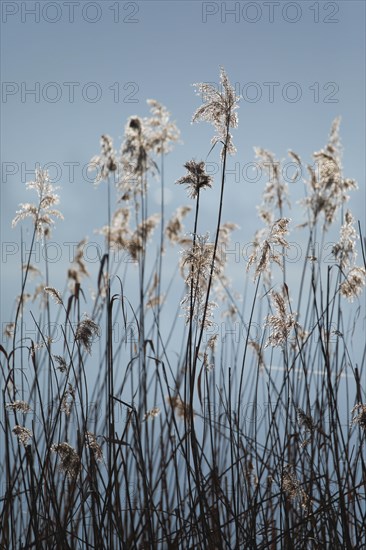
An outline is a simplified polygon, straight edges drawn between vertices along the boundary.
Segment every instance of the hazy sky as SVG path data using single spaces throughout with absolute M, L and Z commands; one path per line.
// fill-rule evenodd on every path
M 19 202 L 33 201 L 32 192 L 25 192 L 25 182 L 30 180 L 36 163 L 49 164 L 51 177 L 58 179 L 64 222 L 58 222 L 52 238 L 62 250 L 60 260 L 52 265 L 50 274 L 55 286 L 62 288 L 68 261 L 68 242 L 77 242 L 87 235 L 94 240 L 93 229 L 106 224 L 106 193 L 102 184 L 96 191 L 86 177 L 84 166 L 99 150 L 99 139 L 102 132 L 111 135 L 119 149 L 127 116 L 135 114 L 148 115 L 146 99 L 154 98 L 167 106 L 181 131 L 182 144 L 176 146 L 166 161 L 167 210 L 169 215 L 178 204 L 189 202 L 183 189 L 174 186 L 174 181 L 184 173 L 183 163 L 192 158 L 206 158 L 214 130 L 207 124 L 191 125 L 190 120 L 200 101 L 190 84 L 197 82 L 218 82 L 219 65 L 224 66 L 238 93 L 243 96 L 239 112 L 239 128 L 233 133 L 238 155 L 228 164 L 237 173 L 229 175 L 223 218 L 239 223 L 243 229 L 242 239 L 250 239 L 259 224 L 255 208 L 264 184 L 250 182 L 243 174 L 246 165 L 254 160 L 253 145 L 267 148 L 282 159 L 290 148 L 311 163 L 311 154 L 325 145 L 332 120 L 338 115 L 342 116 L 341 134 L 344 147 L 344 173 L 358 181 L 361 190 L 350 201 L 354 216 L 362 220 L 364 231 L 365 195 L 365 6 L 364 1 L 308 2 L 247 2 L 153 1 L 123 2 L 106 0 L 96 2 L 80 1 L 2 2 L 1 74 L 2 79 L 1 132 L 2 179 L 1 197 L 2 280 L 1 297 L 3 320 L 8 321 L 14 295 L 19 293 L 20 278 L 18 268 L 21 259 L 14 243 L 19 243 L 20 229 L 11 230 L 11 222 Z M 202 213 L 209 226 L 214 220 L 211 213 L 216 203 L 216 195 L 206 192 Z M 215 151 L 209 160 L 219 162 Z M 151 211 L 159 208 L 157 202 L 151 204 Z M 302 183 L 299 191 L 294 189 L 295 195 L 302 195 Z M 30 233 L 24 232 L 29 243 Z

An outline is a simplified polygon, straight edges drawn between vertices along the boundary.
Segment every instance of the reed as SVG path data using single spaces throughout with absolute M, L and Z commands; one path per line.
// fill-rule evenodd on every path
M 37 202 L 21 204 L 13 222 L 14 227 L 29 218 L 33 230 L 24 263 L 22 283 L 12 322 L 5 328 L 6 344 L 0 348 L 2 378 L 0 548 L 192 549 L 361 548 L 366 547 L 366 471 L 364 450 L 366 437 L 365 342 L 360 339 L 360 326 L 365 323 L 364 290 L 366 275 L 365 249 L 360 226 L 345 205 L 357 182 L 343 175 L 338 118 L 332 125 L 327 144 L 313 156 L 314 164 L 307 167 L 295 151 L 288 154 L 304 178 L 303 217 L 295 222 L 290 216 L 290 193 L 274 154 L 256 147 L 256 159 L 269 176 L 258 211 L 262 226 L 253 236 L 250 256 L 241 273 L 242 289 L 235 289 L 229 279 L 228 253 L 237 224 L 223 220 L 224 200 L 231 192 L 227 179 L 228 157 L 236 154 L 231 131 L 238 127 L 238 100 L 225 72 L 220 70 L 220 89 L 205 83 L 194 85 L 202 101 L 192 120 L 210 122 L 216 130 L 208 154 L 218 154 L 221 170 L 218 180 L 207 173 L 205 161 L 188 160 L 174 190 L 185 195 L 180 185 L 186 185 L 189 205 L 181 205 L 169 218 L 164 202 L 165 168 L 180 133 L 165 107 L 149 99 L 150 117 L 129 117 L 120 150 L 116 150 L 111 137 L 102 135 L 100 153 L 92 159 L 97 174 L 95 183 L 106 186 L 106 224 L 97 230 L 106 241 L 98 272 L 90 276 L 83 253 L 87 240 L 79 241 L 62 292 L 52 286 L 52 270 L 46 259 L 42 272 L 30 263 L 36 240 L 49 240 L 55 218 L 62 219 L 58 197 L 46 171 L 39 170 L 27 189 L 36 191 Z M 213 236 L 209 236 L 201 205 L 208 193 L 218 194 Z M 340 235 L 331 250 L 332 264 L 326 263 L 315 243 L 323 242 L 334 227 Z M 294 266 L 287 258 L 291 240 L 301 239 L 307 254 Z M 151 183 L 155 177 L 161 186 L 161 211 L 151 212 Z M 37 339 L 26 337 L 22 327 L 25 319 L 35 327 Z M 94 294 L 90 296 L 87 287 L 94 278 Z M 116 339 L 116 324 L 122 329 Z

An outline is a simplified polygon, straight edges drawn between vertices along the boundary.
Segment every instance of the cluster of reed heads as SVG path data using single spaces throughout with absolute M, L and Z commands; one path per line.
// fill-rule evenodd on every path
M 209 155 L 219 153 L 221 172 L 218 178 L 207 172 L 205 160 L 188 159 L 176 184 L 186 186 L 189 203 L 166 217 L 165 174 L 168 153 L 179 140 L 179 132 L 165 106 L 149 99 L 150 117 L 130 116 L 119 152 L 110 136 L 102 135 L 100 154 L 92 158 L 96 185 L 106 185 L 106 224 L 98 230 L 106 244 L 96 273 L 91 276 L 83 253 L 86 238 L 77 243 L 62 292 L 52 284 L 52 265 L 32 266 L 32 251 L 37 241 L 48 242 L 56 218 L 62 219 L 59 198 L 46 170 L 39 169 L 27 188 L 36 192 L 37 202 L 21 204 L 12 225 L 29 218 L 33 228 L 27 256 L 22 258 L 22 285 L 0 349 L 2 379 L 0 548 L 192 549 L 361 548 L 366 546 L 366 400 L 365 345 L 359 337 L 366 316 L 362 294 L 366 276 L 365 250 L 360 227 L 346 204 L 357 182 L 343 176 L 339 117 L 333 122 L 326 147 L 313 154 L 313 165 L 306 166 L 295 151 L 288 154 L 303 177 L 305 197 L 301 202 L 305 215 L 296 228 L 289 216 L 289 190 L 279 163 L 270 151 L 255 148 L 256 162 L 269 177 L 258 212 L 262 228 L 255 233 L 247 264 L 241 271 L 241 290 L 235 290 L 228 275 L 228 253 L 236 224 L 222 220 L 225 195 L 231 196 L 226 174 L 229 156 L 236 154 L 231 131 L 238 126 L 238 100 L 223 68 L 219 87 L 203 83 L 194 85 L 202 101 L 192 120 L 210 122 L 215 128 Z M 292 230 L 305 244 L 303 257 L 292 278 L 287 254 Z M 203 194 L 216 193 L 218 204 L 211 237 L 201 215 Z M 324 262 L 321 246 L 332 227 L 337 228 L 338 240 L 332 247 L 332 264 Z M 151 213 L 151 181 L 160 182 L 160 212 Z M 24 322 L 33 325 L 37 338 L 26 336 Z M 114 324 L 124 328 L 115 339 Z M 119 262 L 111 260 L 120 251 Z

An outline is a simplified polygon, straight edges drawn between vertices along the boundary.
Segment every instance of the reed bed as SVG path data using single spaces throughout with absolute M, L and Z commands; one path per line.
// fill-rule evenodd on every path
M 42 168 L 27 186 L 37 202 L 21 204 L 12 225 L 31 223 L 33 232 L 23 262 L 22 283 L 11 323 L 6 326 L 6 343 L 0 347 L 2 385 L 0 547 L 6 549 L 240 549 L 275 549 L 366 548 L 365 451 L 366 421 L 365 324 L 364 291 L 366 270 L 362 225 L 346 206 L 350 193 L 357 192 L 357 182 L 343 175 L 338 118 L 333 122 L 326 145 L 313 154 L 314 164 L 307 166 L 293 150 L 289 158 L 303 175 L 302 219 L 291 220 L 289 190 L 276 159 L 270 151 L 255 148 L 255 160 L 269 176 L 258 211 L 260 229 L 246 238 L 252 242 L 246 267 L 241 270 L 241 288 L 235 290 L 229 278 L 228 259 L 237 225 L 223 219 L 224 201 L 231 194 L 227 179 L 228 158 L 236 153 L 232 131 L 238 127 L 238 100 L 224 70 L 220 69 L 220 88 L 204 83 L 194 85 L 201 100 L 192 122 L 206 121 L 214 126 L 213 142 L 197 154 L 219 159 L 221 170 L 216 178 L 206 172 L 206 160 L 188 159 L 174 189 L 187 204 L 168 214 L 165 204 L 165 168 L 171 149 L 179 140 L 179 132 L 165 106 L 149 99 L 150 117 L 131 116 L 126 123 L 124 139 L 118 151 L 109 135 L 102 135 L 100 153 L 92 159 L 98 185 L 105 185 L 105 226 L 98 229 L 105 246 L 97 271 L 90 276 L 83 252 L 87 241 L 80 239 L 62 291 L 53 286 L 51 266 L 46 262 L 41 271 L 30 263 L 35 242 L 49 240 L 55 220 L 62 219 L 57 191 Z M 202 215 L 202 201 L 213 191 L 218 195 L 213 234 L 207 234 L 207 221 Z M 324 242 L 332 227 L 340 235 L 331 250 L 332 264 L 327 263 L 315 243 Z M 303 239 L 305 254 L 295 266 L 287 261 L 291 238 Z M 151 182 L 155 177 L 161 185 L 160 211 L 152 212 Z M 28 338 L 24 328 L 24 319 L 35 327 L 37 338 Z M 93 280 L 94 294 L 87 289 Z

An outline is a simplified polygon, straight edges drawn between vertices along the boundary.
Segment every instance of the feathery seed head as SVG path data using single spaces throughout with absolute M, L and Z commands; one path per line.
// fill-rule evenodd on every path
M 328 142 L 325 148 L 313 154 L 316 164 L 316 170 L 309 166 L 310 180 L 309 185 L 310 189 L 310 193 L 302 202 L 312 213 L 312 218 L 310 223 L 314 225 L 322 212 L 324 216 L 324 227 L 327 229 L 333 222 L 339 209 L 349 198 L 348 192 L 357 188 L 357 184 L 355 180 L 343 177 L 342 173 L 341 156 L 341 146 L 339 136 L 340 117 L 333 121 Z
M 351 424 L 358 425 L 365 431 L 366 431 L 366 404 L 358 403 L 353 408 L 351 412 L 352 415 L 356 415 L 354 414 L 357 413 L 357 415 L 353 417 Z
M 97 173 L 94 180 L 94 184 L 98 184 L 102 181 L 107 181 L 110 174 L 116 171 L 118 167 L 118 163 L 116 153 L 113 146 L 113 141 L 111 137 L 106 134 L 101 135 L 100 143 L 101 151 L 99 155 L 94 156 L 91 160 L 88 170 L 92 170 L 97 169 Z
M 65 359 L 61 356 L 57 355 L 53 355 L 53 357 L 57 364 L 58 364 L 57 369 L 62 373 L 66 372 L 67 368 L 67 365 Z
M 81 464 L 80 459 L 75 449 L 73 449 L 68 443 L 64 442 L 59 444 L 55 444 L 51 446 L 51 451 L 56 453 L 60 456 L 61 463 L 59 468 L 71 479 L 75 479 L 79 476 L 81 468 Z
M 340 288 L 340 292 L 342 296 L 346 298 L 351 302 L 362 293 L 364 287 L 366 283 L 366 269 L 362 267 L 354 266 L 348 273 L 347 277 L 345 281 L 341 283 Z
M 90 318 L 87 317 L 78 324 L 75 335 L 75 339 L 78 341 L 84 346 L 88 353 L 91 353 L 91 349 L 92 343 L 94 337 L 100 337 L 100 329 L 98 325 Z
M 148 144 L 148 148 L 152 150 L 157 154 L 167 153 L 172 150 L 172 145 L 179 141 L 180 132 L 175 123 L 170 120 L 170 113 L 164 106 L 154 99 L 148 99 L 147 103 L 153 116 L 144 120 L 145 124 Z
M 29 404 L 24 401 L 18 400 L 11 403 L 6 403 L 6 408 L 10 409 L 14 411 L 25 413 L 31 411 Z
M 191 210 L 191 206 L 183 206 L 178 208 L 166 225 L 165 232 L 166 236 L 171 243 L 177 243 L 181 241 L 182 235 L 184 231 L 183 219 Z
M 85 442 L 88 448 L 90 448 L 95 458 L 98 462 L 102 462 L 103 460 L 103 453 L 101 448 L 97 441 L 97 438 L 95 434 L 91 432 L 87 431 L 86 430 L 85 437 Z
M 333 247 L 332 251 L 334 255 L 339 261 L 340 268 L 343 270 L 353 264 L 354 264 L 357 254 L 356 249 L 356 244 L 357 234 L 354 227 L 355 221 L 351 213 L 348 209 L 345 214 L 344 221 L 340 231 L 340 241 Z
M 288 233 L 288 224 L 292 221 L 288 218 L 281 218 L 273 223 L 273 224 L 264 231 L 257 234 L 253 243 L 253 251 L 248 261 L 247 268 L 248 272 L 252 264 L 256 264 L 254 280 L 262 273 L 267 271 L 270 265 L 270 262 L 274 262 L 282 268 L 281 255 L 283 254 L 273 249 L 275 245 L 285 248 L 289 248 L 289 245 L 285 237 Z M 259 242 L 263 232 L 267 234 L 265 239 Z
M 20 210 L 17 211 L 12 223 L 12 227 L 16 226 L 18 222 L 28 217 L 32 217 L 36 233 L 37 239 L 42 239 L 50 236 L 50 229 L 54 222 L 52 216 L 63 220 L 63 215 L 53 207 L 59 203 L 59 196 L 55 193 L 56 189 L 50 181 L 48 171 L 40 169 L 35 170 L 36 177 L 35 181 L 28 182 L 26 185 L 27 189 L 33 189 L 37 192 L 38 198 L 38 205 L 29 203 L 20 203 Z
M 197 197 L 200 190 L 203 189 L 212 187 L 213 178 L 205 172 L 205 165 L 204 161 L 197 162 L 192 160 L 185 163 L 184 166 L 187 171 L 186 175 L 178 179 L 175 183 L 178 184 L 187 184 L 188 196 L 193 199 Z
M 61 305 L 63 304 L 62 298 L 60 292 L 54 288 L 52 287 L 45 287 L 44 290 L 45 293 L 50 295 L 54 300 L 56 304 Z
M 146 412 L 144 416 L 143 421 L 145 421 L 150 418 L 152 419 L 156 417 L 160 414 L 160 409 L 159 407 L 155 407 L 150 410 Z
M 197 95 L 201 96 L 204 103 L 197 109 L 192 118 L 192 122 L 205 121 L 212 123 L 216 130 L 216 134 L 211 141 L 214 145 L 218 142 L 222 142 L 224 146 L 221 152 L 223 157 L 226 145 L 228 154 L 234 154 L 236 151 L 229 129 L 238 127 L 238 117 L 235 111 L 238 107 L 239 97 L 235 95 L 235 92 L 229 81 L 225 71 L 221 66 L 220 71 L 220 81 L 222 89 L 220 92 L 214 85 L 207 83 L 197 83 L 192 85 L 196 87 Z
M 23 446 L 27 446 L 28 442 L 33 436 L 33 434 L 31 430 L 22 426 L 16 425 L 12 430 L 13 433 L 17 436 L 18 440 Z
M 272 290 L 271 295 L 272 303 L 276 310 L 276 315 L 268 315 L 265 322 L 271 329 L 271 333 L 267 340 L 265 347 L 270 346 L 280 346 L 286 342 L 292 330 L 297 324 L 295 314 L 287 313 L 285 301 L 283 295 L 276 291 Z

